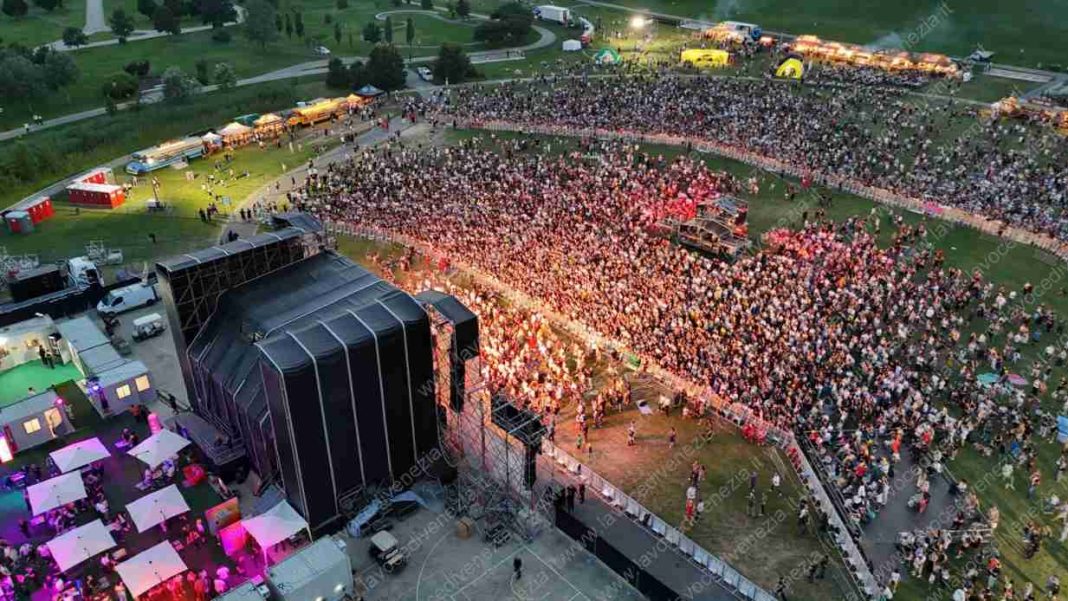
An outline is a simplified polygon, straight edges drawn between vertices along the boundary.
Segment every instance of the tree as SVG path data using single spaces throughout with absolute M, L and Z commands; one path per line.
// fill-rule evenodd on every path
M 119 111 L 118 106 L 116 102 L 109 96 L 105 93 L 105 108 L 107 115 L 113 116 Z
M 3 0 L 2 7 L 0 7 L 3 13 L 11 17 L 21 17 L 26 15 L 29 8 L 25 0 Z
M 234 88 L 237 83 L 236 73 L 230 63 L 223 62 L 218 63 L 214 66 L 213 75 L 214 80 L 221 90 L 226 90 Z
M 299 38 L 303 39 L 305 32 L 304 24 L 301 12 L 296 12 L 294 16 L 295 17 L 294 28 L 296 34 Z
M 159 32 L 175 35 L 181 33 L 180 21 L 179 17 L 173 13 L 171 9 L 166 6 L 158 6 L 155 11 L 152 18 L 154 28 Z
M 47 89 L 42 70 L 39 65 L 35 64 L 26 56 L 15 53 L 5 53 L 0 56 L 0 99 L 11 100 L 29 100 L 43 93 Z
M 369 82 L 367 72 L 364 63 L 355 60 L 349 67 L 349 80 L 350 84 L 353 89 L 358 89 L 368 84 Z
M 198 59 L 195 64 L 196 80 L 202 85 L 207 85 L 210 83 L 209 64 L 205 59 Z
M 514 2 L 510 2 L 501 6 L 491 14 L 491 19 L 482 23 L 475 29 L 474 40 L 482 42 L 491 47 L 513 46 L 525 43 L 532 29 L 533 18 L 529 10 L 522 5 Z
M 284 27 L 287 38 L 292 38 L 293 32 L 293 25 L 289 13 L 285 13 L 284 18 Z
M 150 61 L 146 60 L 136 60 L 126 64 L 123 69 L 126 73 L 139 78 L 144 78 L 149 74 L 151 65 Z
M 433 5 L 432 0 L 420 0 L 420 7 L 424 10 L 431 10 L 433 9 Z
M 137 8 L 138 12 L 146 17 L 152 19 L 158 6 L 155 0 L 137 0 Z
M 48 12 L 51 12 L 60 5 L 58 0 L 34 0 L 34 4 L 35 4 L 40 8 Z
M 406 75 L 403 59 L 394 46 L 390 44 L 379 44 L 371 51 L 366 65 L 367 79 L 371 84 L 384 90 L 393 90 L 401 88 L 405 85 Z
M 261 48 L 265 48 L 267 44 L 275 39 L 278 34 L 274 26 L 275 10 L 273 6 L 264 0 L 249 0 L 246 4 L 246 15 L 244 25 L 245 35 L 251 40 L 260 44 Z
M 125 44 L 129 35 L 134 31 L 135 27 L 133 18 L 126 13 L 123 9 L 116 9 L 113 12 L 109 21 L 112 33 L 118 38 L 120 44 Z
M 80 74 L 78 68 L 73 59 L 68 53 L 55 52 L 53 51 L 48 56 L 43 66 L 44 81 L 47 87 L 52 90 L 56 90 L 67 87 L 76 81 Z
M 336 22 L 334 25 L 334 38 L 336 43 L 340 46 L 343 34 L 340 22 Z
M 66 27 L 62 34 L 62 39 L 65 45 L 69 47 L 75 47 L 82 46 L 88 43 L 88 36 L 80 29 L 76 27 Z
M 139 90 L 139 82 L 137 78 L 130 74 L 125 72 L 119 72 L 111 75 L 106 79 L 101 89 L 104 96 L 115 101 L 119 101 L 128 99 L 134 95 Z
M 284 30 L 283 19 L 282 14 L 276 12 L 275 21 L 275 26 L 277 31 L 281 34 Z
M 384 32 L 384 41 L 387 43 L 392 44 L 393 40 L 393 25 L 391 17 L 387 16 L 385 20 L 383 28 Z
M 229 0 L 199 0 L 197 5 L 203 24 L 210 24 L 216 28 L 222 27 L 227 22 L 236 21 L 236 10 Z
M 405 32 L 405 39 L 409 49 L 409 63 L 412 58 L 412 45 L 415 38 L 415 34 L 416 32 L 413 18 L 409 17 L 406 19 Z
M 362 36 L 365 41 L 372 43 L 378 43 L 381 39 L 382 32 L 381 28 L 376 21 L 373 20 L 367 24 L 362 31 Z
M 337 89 L 345 89 L 349 87 L 351 83 L 349 70 L 345 66 L 343 62 L 340 58 L 335 57 L 330 59 L 328 63 L 328 70 L 326 76 L 326 86 Z
M 457 15 L 466 20 L 470 15 L 471 9 L 470 4 L 468 0 L 458 0 L 456 4 L 456 11 Z
M 432 68 L 436 81 L 446 81 L 451 84 L 463 82 L 470 78 L 478 76 L 478 72 L 474 69 L 468 56 L 460 45 L 451 43 L 445 43 L 440 48 L 438 56 Z
M 183 0 L 163 0 L 163 5 L 170 9 L 173 14 L 179 19 L 184 14 L 185 10 L 185 5 L 183 4 Z
M 162 78 L 164 99 L 175 101 L 180 101 L 187 98 L 195 93 L 199 88 L 197 81 L 183 72 L 179 67 L 172 66 L 165 71 Z
M 348 0 L 336 0 L 336 5 L 338 10 L 343 10 L 348 8 L 349 4 L 348 5 Z

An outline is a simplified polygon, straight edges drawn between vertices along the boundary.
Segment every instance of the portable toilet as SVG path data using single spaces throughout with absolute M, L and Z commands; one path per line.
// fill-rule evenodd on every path
M 8 228 L 11 233 L 31 233 L 34 229 L 34 223 L 28 212 L 19 210 L 20 211 L 9 211 L 4 217 Z
M 28 212 L 34 224 L 38 223 L 54 215 L 54 209 L 51 200 L 48 196 L 42 196 L 33 199 L 26 203 L 24 211 Z

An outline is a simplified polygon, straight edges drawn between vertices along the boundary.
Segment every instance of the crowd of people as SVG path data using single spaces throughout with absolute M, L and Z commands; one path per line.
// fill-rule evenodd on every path
M 768 422 L 799 431 L 816 447 L 857 524 L 874 519 L 887 497 L 904 445 L 919 465 L 917 511 L 926 509 L 924 482 L 966 443 L 1030 473 L 1039 460 L 1031 435 L 1051 432 L 1036 415 L 1036 395 L 1048 390 L 1053 365 L 1064 358 L 1068 349 L 1057 337 L 1064 330 L 1050 309 L 1032 300 L 1033 287 L 1010 291 L 945 264 L 941 252 L 931 249 L 924 223 L 910 226 L 895 217 L 892 243 L 877 244 L 881 214 L 830 223 L 816 211 L 798 229 L 770 231 L 763 250 L 730 263 L 684 251 L 653 231 L 647 217 L 683 197 L 701 203 L 741 184 L 685 156 L 670 161 L 619 143 L 585 142 L 580 150 L 559 156 L 516 141 L 498 153 L 480 147 L 478 139 L 450 147 L 414 148 L 395 144 L 362 153 L 314 174 L 288 201 L 319 216 L 401 234 L 483 271 L 538 300 L 548 309 L 628 346 L 644 358 L 723 397 L 749 406 Z M 567 348 L 542 316 L 494 301 L 489 290 L 454 289 L 481 317 L 486 372 L 492 387 L 549 416 L 563 404 L 582 404 L 591 379 L 585 361 L 596 348 Z M 955 492 L 963 495 L 957 528 L 986 528 L 991 513 L 962 481 Z M 1030 347 L 1049 360 L 1023 368 L 1021 356 Z M 1030 389 L 1010 384 L 1013 370 L 1027 373 Z M 638 90 L 658 87 L 655 82 L 638 82 Z M 634 116 L 646 110 L 638 95 Z
M 981 120 L 978 107 L 933 96 L 920 98 L 881 86 L 845 85 L 796 87 L 779 82 L 736 78 L 701 78 L 656 74 L 630 77 L 605 85 L 604 80 L 580 77 L 558 79 L 550 83 L 534 81 L 458 89 L 432 118 L 444 123 L 460 120 L 485 122 L 494 120 L 561 129 L 599 129 L 613 132 L 681 136 L 697 142 L 712 142 L 806 169 L 818 176 L 834 176 L 920 200 L 949 206 L 1068 241 L 1068 172 L 1062 168 L 1068 158 L 1068 140 L 1051 129 L 1033 128 L 1019 122 Z M 827 68 L 818 70 L 817 78 L 835 77 L 838 71 Z

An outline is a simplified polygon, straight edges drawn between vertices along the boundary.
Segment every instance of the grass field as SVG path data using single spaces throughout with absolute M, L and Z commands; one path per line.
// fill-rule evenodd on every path
M 82 28 L 85 24 L 86 0 L 64 0 L 63 5 L 50 12 L 45 11 L 30 3 L 27 15 L 15 19 L 5 14 L 0 14 L 0 42 L 4 45 L 15 43 L 31 47 L 61 39 L 64 28 L 71 27 Z

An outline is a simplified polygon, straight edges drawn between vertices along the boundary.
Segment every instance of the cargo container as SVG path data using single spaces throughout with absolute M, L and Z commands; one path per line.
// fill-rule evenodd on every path
M 198 137 L 189 137 L 167 142 L 136 152 L 131 155 L 133 159 L 125 168 L 127 172 L 133 175 L 141 175 L 167 166 L 203 156 L 205 150 L 203 141 Z
M 87 206 L 107 208 L 114 208 L 123 204 L 125 200 L 125 190 L 120 186 L 109 184 L 85 183 L 79 183 L 68 186 L 67 190 L 70 203 Z

